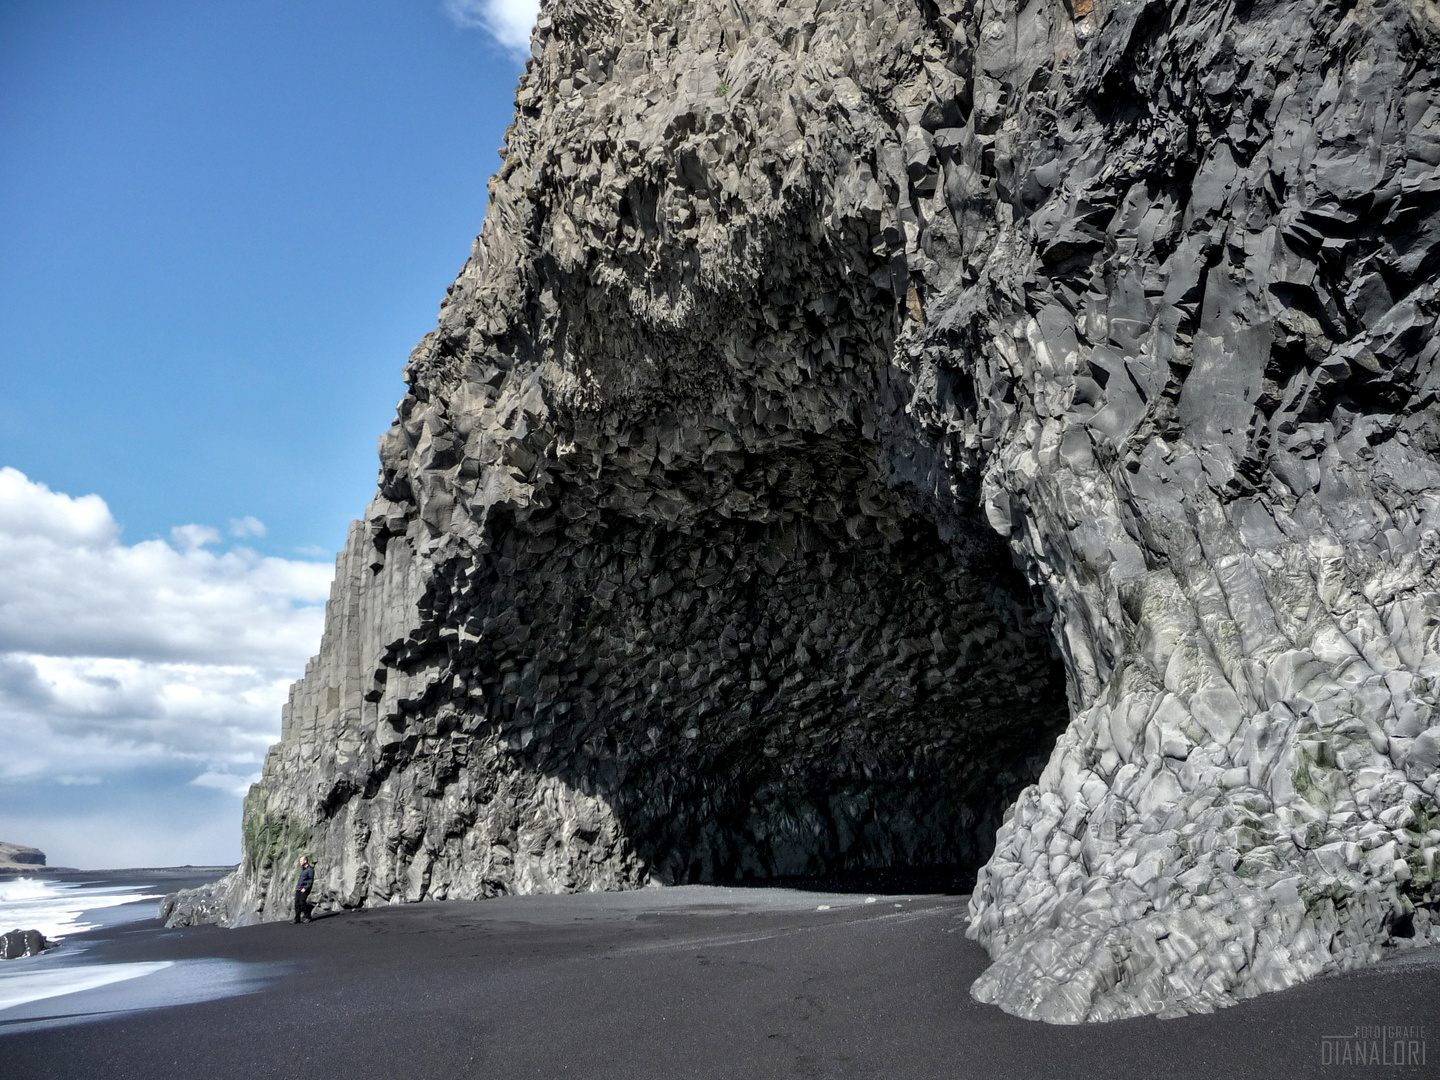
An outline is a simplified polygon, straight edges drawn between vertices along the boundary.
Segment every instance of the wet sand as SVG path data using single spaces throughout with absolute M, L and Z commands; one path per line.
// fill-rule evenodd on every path
M 967 988 L 987 963 L 983 950 L 964 937 L 965 896 L 832 894 L 782 889 L 688 887 L 637 892 L 408 905 L 323 917 L 310 925 L 273 924 L 230 931 L 208 927 L 166 932 L 152 921 L 82 934 L 89 958 L 112 963 L 171 962 L 172 998 L 190 971 L 194 990 L 218 970 L 250 972 L 221 999 L 115 1015 L 130 995 L 138 1003 L 149 975 L 101 990 L 99 1007 L 76 994 L 30 1005 L 64 1026 L 7 1032 L 0 1010 L 0 1071 L 9 1080 L 50 1077 L 367 1078 L 537 1077 L 636 1078 L 1104 1078 L 1440 1076 L 1440 949 L 1409 951 L 1364 971 L 1323 979 L 1207 1016 L 1059 1028 L 1019 1020 L 970 999 Z M 1324 1065 L 1322 1039 L 1373 1025 L 1425 1025 L 1425 1066 Z

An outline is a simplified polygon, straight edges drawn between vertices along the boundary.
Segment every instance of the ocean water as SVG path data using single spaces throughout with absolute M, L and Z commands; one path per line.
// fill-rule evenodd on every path
M 98 875 L 92 880 L 62 882 L 38 877 L 0 881 L 0 931 L 36 929 L 57 946 L 38 956 L 0 962 L 0 1040 L 7 1034 L 86 1022 L 113 1016 L 257 992 L 291 970 L 293 965 L 253 963 L 218 958 L 104 963 L 104 942 L 74 937 L 90 930 L 156 919 L 156 903 L 164 894 L 148 892 L 145 886 L 117 883 Z
M 155 903 L 163 894 L 147 894 L 140 886 L 108 884 L 101 879 L 89 882 L 65 882 L 42 878 L 22 878 L 0 881 L 0 934 L 14 929 L 37 930 L 50 942 L 62 941 L 68 936 L 104 926 L 155 918 Z

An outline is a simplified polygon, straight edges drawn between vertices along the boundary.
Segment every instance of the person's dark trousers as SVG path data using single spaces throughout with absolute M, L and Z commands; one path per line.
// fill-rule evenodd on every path
M 311 905 L 308 900 L 308 891 L 296 890 L 294 904 L 294 922 L 311 921 Z

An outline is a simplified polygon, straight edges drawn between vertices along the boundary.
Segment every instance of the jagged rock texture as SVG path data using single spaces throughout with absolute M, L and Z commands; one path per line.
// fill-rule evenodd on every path
M 245 806 L 245 862 L 222 890 L 230 921 L 286 916 L 298 851 L 319 855 L 318 895 L 338 905 L 907 865 L 977 865 L 970 931 L 995 959 L 973 993 L 1020 1015 L 1061 1022 L 1209 1009 L 1434 936 L 1440 613 L 1436 377 L 1440 202 L 1440 9 L 1430 0 L 1371 3 L 870 3 L 865 0 L 645 3 L 561 0 L 544 7 L 481 237 L 405 374 L 410 388 L 381 447 L 381 489 L 341 555 L 322 651 L 293 692 L 283 732 Z

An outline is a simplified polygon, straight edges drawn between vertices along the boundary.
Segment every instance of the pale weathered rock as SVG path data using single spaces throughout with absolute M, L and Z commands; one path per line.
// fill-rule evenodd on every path
M 0 842 L 0 870 L 33 870 L 46 868 L 46 854 L 39 849 L 7 842 Z
M 229 910 L 240 910 L 239 897 L 232 899 L 232 892 L 238 883 L 237 875 L 233 873 L 215 882 L 165 896 L 158 905 L 157 918 L 168 927 L 181 927 L 226 922 Z
M 982 860 L 969 929 L 996 961 L 973 992 L 1020 1015 L 1061 1022 L 1210 1009 L 1435 936 L 1440 662 L 1440 416 L 1436 402 L 1440 250 L 1440 11 L 1431 0 L 1278 4 L 785 2 L 561 3 L 545 6 L 480 239 L 406 371 L 410 389 L 381 445 L 380 491 L 340 557 L 322 650 L 293 691 L 282 735 L 246 805 L 244 864 L 223 887 L 230 921 L 287 917 L 298 853 L 318 855 L 317 896 L 331 905 Z

